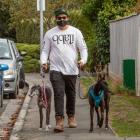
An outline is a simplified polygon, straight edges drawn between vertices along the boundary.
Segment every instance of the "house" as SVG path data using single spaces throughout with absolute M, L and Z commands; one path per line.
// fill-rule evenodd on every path
M 136 14 L 131 16 L 123 18 L 124 19 L 110 21 L 110 59 L 109 70 L 111 75 L 115 76 L 116 79 L 118 79 L 123 82 L 123 84 L 127 87 L 136 91 L 136 95 L 139 96 L 140 96 L 140 14 Z

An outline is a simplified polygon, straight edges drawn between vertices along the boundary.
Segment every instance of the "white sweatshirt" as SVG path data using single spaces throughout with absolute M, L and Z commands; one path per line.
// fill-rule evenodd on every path
M 87 52 L 87 47 L 82 34 L 80 30 L 74 27 L 69 25 L 69 26 L 66 30 L 62 30 L 58 28 L 58 26 L 55 27 L 46 32 L 45 36 L 44 37 L 44 44 L 42 49 L 40 58 L 41 62 L 41 64 L 46 64 L 49 58 L 50 62 L 50 70 L 53 70 L 61 72 L 65 75 L 77 75 L 78 73 L 77 63 L 78 55 L 78 50 L 80 53 L 81 60 L 83 60 L 84 64 L 87 62 L 88 53 Z

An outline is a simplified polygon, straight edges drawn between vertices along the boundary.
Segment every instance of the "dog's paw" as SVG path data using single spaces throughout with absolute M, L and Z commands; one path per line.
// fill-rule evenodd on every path
M 108 130 L 110 128 L 107 126 L 105 126 L 105 129 Z
M 41 131 L 44 129 L 42 128 L 40 128 L 37 130 Z
M 46 125 L 45 131 L 49 132 L 51 127 L 51 125 Z
M 49 124 L 48 127 L 50 129 L 53 127 Z
M 49 128 L 46 128 L 45 131 L 48 132 L 50 131 Z

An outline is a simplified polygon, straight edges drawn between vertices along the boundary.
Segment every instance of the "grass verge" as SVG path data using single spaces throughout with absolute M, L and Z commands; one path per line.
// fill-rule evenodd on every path
M 140 98 L 128 95 L 120 95 L 116 94 L 112 96 L 111 95 L 110 110 L 110 114 L 111 124 L 116 133 L 120 136 L 125 136 L 129 137 L 134 136 L 140 136 Z

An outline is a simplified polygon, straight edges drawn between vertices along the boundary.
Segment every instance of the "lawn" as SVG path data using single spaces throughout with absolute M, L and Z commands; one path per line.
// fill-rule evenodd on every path
M 121 89 L 117 87 L 112 89 L 111 89 L 114 94 L 111 95 L 110 107 L 110 111 L 109 115 L 110 119 L 109 122 L 114 130 L 118 135 L 123 137 L 140 136 L 140 98 L 133 95 L 135 94 L 133 94 L 128 93 L 127 95 L 128 89 L 124 90 L 126 89 L 124 88 Z M 90 85 L 94 83 L 95 82 L 95 78 L 91 77 L 81 77 L 81 81 L 82 87 L 84 91 L 85 94 L 85 96 Z M 110 87 L 112 86 L 110 81 L 108 82 Z M 121 92 L 121 94 L 119 93 Z M 124 92 L 124 94 L 122 93 Z
M 110 122 L 112 126 L 116 133 L 120 136 L 140 136 L 140 98 L 128 95 L 118 95 L 116 94 L 111 96 L 110 111 Z

